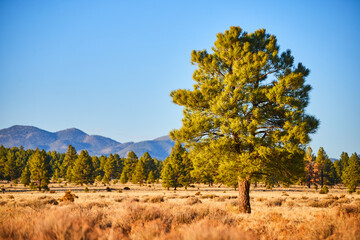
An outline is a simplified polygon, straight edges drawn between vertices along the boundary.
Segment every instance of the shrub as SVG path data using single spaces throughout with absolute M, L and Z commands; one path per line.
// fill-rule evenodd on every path
M 280 198 L 278 199 L 273 199 L 269 200 L 266 202 L 266 206 L 271 207 L 281 206 L 282 204 L 285 200 Z
M 118 180 L 116 178 L 113 182 L 113 184 L 117 184 L 118 182 Z
M 123 191 L 124 190 L 130 190 L 130 188 L 128 187 L 124 187 Z
M 88 187 L 85 187 L 84 190 L 85 193 L 88 193 L 89 191 Z
M 199 191 L 194 194 L 197 196 L 201 195 L 200 191 Z
M 328 187 L 325 185 L 324 185 L 319 192 L 321 194 L 327 194 L 329 191 Z
M 193 205 L 198 203 L 202 203 L 201 200 L 196 197 L 190 197 L 192 198 L 188 198 L 185 202 L 185 204 L 189 205 Z
M 48 193 L 54 194 L 56 192 L 54 190 L 50 190 L 50 192 Z
M 149 202 L 153 203 L 157 203 L 164 202 L 164 197 L 162 196 L 152 196 L 154 197 L 150 197 Z
M 75 198 L 75 194 L 71 193 L 71 190 L 69 190 L 65 192 L 65 195 L 59 200 L 66 202 L 64 201 L 74 202 Z
M 112 189 L 109 187 L 107 187 L 106 190 L 107 192 L 111 192 Z

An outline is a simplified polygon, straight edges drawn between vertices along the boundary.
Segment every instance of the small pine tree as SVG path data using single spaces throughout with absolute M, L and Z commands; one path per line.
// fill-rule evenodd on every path
M 72 172 L 72 180 L 77 184 L 82 184 L 80 185 L 87 184 L 92 184 L 94 181 L 93 175 L 94 169 L 92 163 L 92 158 L 91 158 L 86 150 L 82 150 L 79 156 L 76 160 L 73 167 Z
M 147 179 L 148 183 L 153 184 L 155 181 L 155 177 L 152 170 L 151 172 L 150 170 L 150 172 Z
M 174 171 L 171 164 L 166 161 L 165 160 L 165 165 L 163 169 L 161 179 L 162 177 L 162 186 L 168 189 L 175 186 L 175 182 L 176 180 Z
M 355 192 L 358 185 L 360 185 L 360 159 L 356 153 L 355 153 L 349 158 L 348 163 L 348 164 L 343 173 L 342 178 L 343 182 L 350 192 Z
M 20 182 L 23 184 L 25 185 L 23 186 L 28 186 L 30 184 L 31 180 L 30 181 L 31 173 L 28 167 L 26 166 L 23 171 L 20 178 Z
M 29 162 L 29 169 L 31 173 L 31 180 L 37 181 L 37 186 L 41 191 L 41 188 L 47 189 L 48 187 L 47 186 L 49 182 L 50 176 L 50 167 L 48 159 L 45 150 L 41 151 L 38 149 L 36 149 L 35 153 L 30 157 Z
M 134 183 L 139 183 L 140 185 L 140 186 L 145 182 L 147 178 L 146 173 L 145 164 L 144 160 L 140 158 L 141 159 L 137 162 L 135 170 L 134 175 L 133 175 L 135 179 L 134 178 Z

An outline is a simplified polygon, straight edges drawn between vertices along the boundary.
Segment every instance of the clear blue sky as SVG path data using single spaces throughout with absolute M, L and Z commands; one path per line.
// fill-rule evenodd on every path
M 169 130 L 181 127 L 182 108 L 173 104 L 169 96 L 170 90 L 193 87 L 192 73 L 195 67 L 190 64 L 190 54 L 192 50 L 210 49 L 216 38 L 216 34 L 225 31 L 231 26 L 239 26 L 249 32 L 262 28 L 277 36 L 281 50 L 291 49 L 296 62 L 301 62 L 312 71 L 307 81 L 313 86 L 308 112 L 318 117 L 322 123 L 311 144 L 315 152 L 322 145 L 330 157 L 338 158 L 341 152 L 360 152 L 360 80 L 359 76 L 360 36 L 360 1 L 156 1 L 78 1 L 74 0 L 32 1 L 2 0 L 0 4 L 0 129 L 19 124 L 35 126 L 53 132 L 74 126 L 90 134 L 104 135 L 121 142 L 147 140 L 168 134 Z

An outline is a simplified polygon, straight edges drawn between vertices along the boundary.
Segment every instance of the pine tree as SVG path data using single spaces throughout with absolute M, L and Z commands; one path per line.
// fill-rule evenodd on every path
M 164 168 L 163 168 L 161 177 L 162 181 L 162 186 L 168 189 L 171 187 L 175 187 L 176 185 L 176 180 L 174 171 L 172 167 L 172 164 L 169 164 L 167 160 L 169 158 L 167 158 L 164 163 Z
M 26 166 L 22 172 L 20 179 L 20 181 L 23 185 L 24 183 L 24 186 L 28 186 L 30 184 L 31 180 L 31 173 L 28 167 Z
M 153 158 L 152 158 L 148 152 L 145 152 L 141 158 L 139 159 L 142 160 L 144 162 L 145 166 L 145 174 L 147 180 L 148 178 L 148 176 L 151 171 L 155 172 L 156 170 L 156 163 Z
M 308 147 L 304 158 L 305 166 L 305 172 L 306 176 L 305 177 L 306 181 L 306 185 L 307 185 L 309 189 L 311 186 L 311 184 L 316 184 L 318 180 L 316 175 L 315 172 L 314 166 L 315 162 L 315 157 L 311 148 L 312 147 Z
M 18 170 L 16 162 L 16 157 L 14 152 L 10 149 L 9 148 L 7 155 L 7 160 L 5 164 L 5 178 L 8 180 L 12 180 L 16 179 L 18 174 Z
M 141 185 L 145 182 L 146 182 L 147 178 L 146 173 L 146 168 L 145 163 L 143 158 L 140 158 L 136 165 L 134 174 L 134 178 L 135 178 L 133 182 L 135 183 L 139 183 L 141 187 Z
M 150 184 L 153 184 L 155 181 L 155 177 L 152 170 L 151 172 L 150 170 L 147 180 Z
M 39 149 L 36 149 L 34 154 L 29 158 L 29 168 L 31 175 L 31 180 L 37 182 L 37 187 L 38 187 L 40 191 L 42 188 L 47 189 L 50 177 L 50 168 L 49 159 L 48 159 L 45 151 L 44 150 L 40 151 Z
M 130 151 L 124 161 L 124 167 L 120 178 L 120 182 L 124 184 L 131 180 L 132 181 L 134 180 L 136 183 L 135 177 L 133 177 L 133 174 L 135 170 L 136 165 L 138 161 L 138 157 L 136 155 L 133 151 Z
M 192 164 L 189 158 L 188 159 L 188 154 L 184 147 L 177 141 L 172 149 L 170 156 L 166 159 L 165 165 L 162 176 L 165 177 L 165 181 L 162 177 L 163 185 L 163 186 L 168 187 L 174 187 L 175 191 L 179 187 L 185 186 L 186 188 L 191 182 L 191 175 L 190 173 L 192 169 Z M 170 167 L 166 165 L 171 165 Z
M 309 134 L 316 131 L 318 124 L 318 120 L 306 114 L 305 109 L 309 102 L 310 85 L 305 84 L 305 79 L 310 72 L 300 63 L 294 66 L 294 59 L 289 50 L 279 54 L 279 47 L 275 36 L 267 34 L 265 30 L 261 29 L 249 34 L 238 27 L 230 27 L 230 30 L 218 34 L 211 54 L 205 50 L 192 52 L 191 62 L 199 67 L 194 71 L 193 78 L 196 82 L 193 90 L 187 90 L 181 89 L 171 92 L 173 102 L 184 107 L 182 125 L 181 129 L 172 131 L 170 135 L 172 139 L 185 143 L 186 147 L 192 151 L 197 150 L 199 156 L 204 155 L 203 161 L 209 161 L 204 149 L 211 151 L 213 161 L 218 161 L 219 165 L 235 162 L 233 170 L 238 178 L 239 188 L 239 208 L 241 212 L 251 213 L 249 192 L 250 182 L 252 178 L 261 176 L 272 175 L 281 182 L 293 182 L 304 173 L 304 164 L 303 159 L 305 146 L 310 142 Z
M 348 163 L 344 171 L 343 170 L 342 180 L 346 187 L 348 188 L 349 192 L 354 192 L 356 191 L 356 187 L 360 185 L 360 160 L 359 156 L 355 153 L 351 155 L 352 156 L 348 159 Z
M 104 166 L 104 175 L 103 182 L 105 183 L 109 183 L 110 180 L 115 178 L 117 176 L 116 171 L 116 160 L 112 154 L 110 154 Z
M 82 184 L 80 185 L 87 184 L 92 184 L 94 181 L 94 169 L 92 163 L 92 158 L 91 158 L 86 150 L 82 150 L 80 154 L 76 160 L 72 169 L 72 180 L 77 184 Z
M 71 182 L 72 178 L 72 169 L 75 162 L 77 158 L 77 153 L 75 149 L 72 145 L 69 145 L 66 153 L 62 164 L 60 168 L 60 176 L 66 178 L 67 181 Z
M 320 173 L 320 182 L 321 188 L 323 187 L 324 183 L 324 176 L 325 162 L 328 157 L 325 151 L 321 146 L 318 151 L 317 158 L 316 156 L 316 161 L 319 167 Z

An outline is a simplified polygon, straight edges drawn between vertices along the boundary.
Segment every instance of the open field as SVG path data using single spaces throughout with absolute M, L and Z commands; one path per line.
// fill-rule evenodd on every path
M 7 239 L 185 239 L 310 239 L 360 239 L 360 194 L 348 194 L 344 188 L 332 188 L 328 194 L 320 194 L 312 189 L 297 186 L 267 190 L 263 187 L 251 188 L 251 194 L 252 214 L 239 214 L 237 210 L 237 190 L 223 187 L 210 187 L 203 185 L 198 185 L 187 190 L 182 189 L 168 191 L 157 184 L 153 186 L 124 185 L 120 184 L 111 185 L 112 191 L 108 192 L 103 184 L 88 186 L 90 192 L 84 193 L 84 187 L 60 184 L 49 184 L 50 189 L 55 193 L 31 191 L 19 185 L 13 186 L 1 182 L 2 187 L 7 188 L 5 193 L 0 194 L 0 239 Z M 60 201 L 69 188 L 77 197 L 74 202 Z M 122 190 L 125 186 L 131 190 Z

